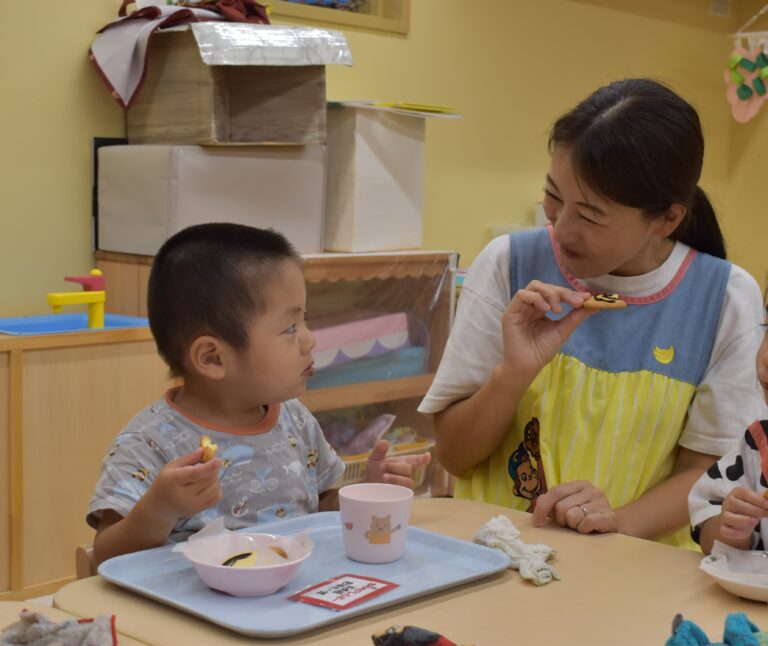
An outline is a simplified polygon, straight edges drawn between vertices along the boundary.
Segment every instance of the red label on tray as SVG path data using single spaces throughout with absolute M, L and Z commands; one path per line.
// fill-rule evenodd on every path
M 394 583 L 375 578 L 351 574 L 344 574 L 326 580 L 287 597 L 291 600 L 325 607 L 335 610 L 342 610 L 366 601 L 399 586 Z

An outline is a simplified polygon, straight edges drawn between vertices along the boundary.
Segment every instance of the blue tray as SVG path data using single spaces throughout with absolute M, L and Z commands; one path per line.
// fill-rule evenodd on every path
M 315 550 L 290 583 L 273 595 L 262 597 L 235 597 L 211 590 L 199 579 L 192 566 L 181 554 L 171 552 L 171 545 L 108 559 L 98 568 L 99 574 L 108 581 L 240 633 L 260 637 L 285 637 L 318 628 L 497 573 L 509 567 L 509 558 L 497 550 L 409 526 L 406 554 L 399 560 L 388 564 L 364 564 L 349 560 L 343 552 L 339 512 L 320 512 L 314 514 L 261 525 L 245 530 L 287 535 L 307 530 L 315 545 Z M 396 588 L 351 608 L 339 611 L 288 600 L 289 595 L 334 576 L 348 573 L 375 577 L 399 584 Z
M 91 331 L 128 328 L 148 328 L 148 319 L 144 318 L 115 314 L 105 313 L 105 327 L 98 330 L 90 330 L 87 325 L 87 312 L 60 314 L 5 318 L 0 318 L 0 334 L 23 336 Z

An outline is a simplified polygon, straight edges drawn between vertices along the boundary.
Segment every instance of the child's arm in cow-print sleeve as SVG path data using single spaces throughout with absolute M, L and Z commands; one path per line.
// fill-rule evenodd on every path
M 768 514 L 768 501 L 763 496 L 768 487 L 760 464 L 768 465 L 768 420 L 752 424 L 737 447 L 711 466 L 696 483 L 689 494 L 689 506 L 693 537 L 701 546 L 704 553 L 710 553 L 715 539 L 739 549 L 764 549 L 764 543 L 761 531 L 763 520 Z

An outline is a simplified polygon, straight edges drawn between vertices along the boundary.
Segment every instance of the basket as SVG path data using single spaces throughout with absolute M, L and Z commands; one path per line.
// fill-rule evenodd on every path
M 341 457 L 345 464 L 345 472 L 342 478 L 338 483 L 338 487 L 353 484 L 363 481 L 365 474 L 365 468 L 370 452 L 359 454 Z M 435 444 L 434 440 L 425 438 L 418 438 L 419 441 L 392 445 L 387 453 L 387 457 L 421 454 L 431 450 Z M 413 476 L 415 489 L 423 484 L 426 473 L 426 466 L 420 466 L 415 469 Z

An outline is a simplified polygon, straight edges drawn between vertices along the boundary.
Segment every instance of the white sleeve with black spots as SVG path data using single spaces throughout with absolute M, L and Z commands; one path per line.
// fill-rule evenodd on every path
M 750 432 L 746 431 L 738 446 L 712 465 L 693 486 L 688 498 L 693 538 L 698 541 L 698 530 L 705 521 L 720 514 L 723 500 L 730 491 L 739 486 L 762 492 L 765 488 L 765 481 L 762 477 L 759 452 L 752 439 Z

